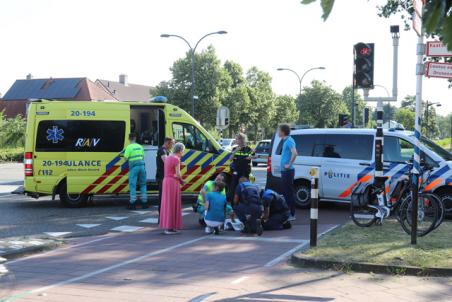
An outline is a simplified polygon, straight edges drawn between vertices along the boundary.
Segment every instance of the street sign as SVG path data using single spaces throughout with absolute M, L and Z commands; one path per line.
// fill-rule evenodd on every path
M 452 63 L 444 63 L 431 62 L 427 63 L 427 69 L 425 75 L 428 77 L 432 77 L 443 78 L 452 79 Z
M 227 129 L 229 125 L 230 116 L 230 112 L 229 108 L 221 105 L 217 111 L 216 125 L 217 129 L 222 130 Z
M 429 41 L 428 43 L 427 41 L 426 54 L 427 56 L 438 57 L 452 57 L 452 51 L 448 51 L 447 47 L 442 42 L 438 41 Z

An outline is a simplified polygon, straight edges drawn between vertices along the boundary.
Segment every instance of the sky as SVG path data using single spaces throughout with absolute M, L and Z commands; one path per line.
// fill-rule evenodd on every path
M 397 24 L 401 26 L 399 61 L 399 99 L 415 93 L 416 35 L 414 31 L 404 32 L 401 18 L 383 19 L 378 17 L 376 6 L 386 0 L 349 0 L 337 1 L 330 18 L 324 23 L 321 18 L 320 4 L 302 5 L 300 0 L 86 0 L 1 0 L 0 5 L 0 93 L 4 94 L 16 79 L 23 79 L 29 72 L 36 78 L 59 77 L 87 77 L 92 80 L 101 79 L 118 80 L 119 73 L 127 74 L 131 83 L 153 85 L 171 78 L 169 68 L 173 62 L 185 54 L 187 47 L 181 40 L 173 38 L 165 39 L 159 37 L 163 33 L 177 34 L 183 36 L 193 43 L 208 32 L 226 30 L 228 34 L 211 36 L 202 41 L 198 49 L 203 49 L 212 44 L 223 62 L 228 59 L 238 62 L 246 69 L 255 66 L 271 74 L 274 93 L 295 95 L 299 92 L 296 76 L 288 72 L 276 71 L 278 67 L 290 68 L 302 73 L 311 67 L 324 66 L 326 70 L 315 70 L 305 77 L 303 85 L 308 85 L 313 80 L 325 81 L 338 91 L 351 84 L 353 63 L 352 54 L 353 45 L 359 42 L 375 43 L 375 83 L 384 86 L 391 92 L 392 88 L 392 42 L 389 27 Z M 452 111 L 452 92 L 445 79 L 424 78 L 423 98 L 432 102 L 439 102 L 443 105 L 437 111 L 444 116 Z M 386 96 L 385 90 L 377 87 L 370 95 L 374 96 Z

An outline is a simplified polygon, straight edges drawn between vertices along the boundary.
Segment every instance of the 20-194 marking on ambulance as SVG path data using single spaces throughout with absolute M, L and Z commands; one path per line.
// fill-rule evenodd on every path
M 452 63 L 444 63 L 432 62 L 428 62 L 426 68 L 425 76 L 429 77 L 444 78 L 448 79 L 452 79 Z

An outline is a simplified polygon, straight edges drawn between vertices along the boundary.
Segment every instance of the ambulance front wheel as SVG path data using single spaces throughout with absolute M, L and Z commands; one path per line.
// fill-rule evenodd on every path
M 89 197 L 88 195 L 76 194 L 68 194 L 67 192 L 67 188 L 65 183 L 63 183 L 60 187 L 59 193 L 59 197 L 61 202 L 65 207 L 76 208 L 86 206 Z

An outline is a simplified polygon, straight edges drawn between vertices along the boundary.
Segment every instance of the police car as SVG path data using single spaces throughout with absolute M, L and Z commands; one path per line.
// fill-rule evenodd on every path
M 360 182 L 372 182 L 375 167 L 374 158 L 374 143 L 375 129 L 300 129 L 291 131 L 291 135 L 295 141 L 298 155 L 295 161 L 295 174 L 296 202 L 299 207 L 306 208 L 310 207 L 310 180 L 309 169 L 314 166 L 319 168 L 319 195 L 322 201 L 349 202 L 353 188 Z M 444 202 L 449 215 L 452 214 L 452 154 L 426 138 L 421 137 L 421 161 L 432 169 L 425 190 L 438 194 Z M 414 133 L 406 131 L 388 130 L 384 132 L 384 174 L 390 177 L 386 185 L 395 184 L 408 170 L 407 161 L 411 160 L 414 153 Z M 279 191 L 281 186 L 280 161 L 282 145 L 280 137 L 276 133 L 272 140 L 271 151 L 268 162 L 266 187 Z

